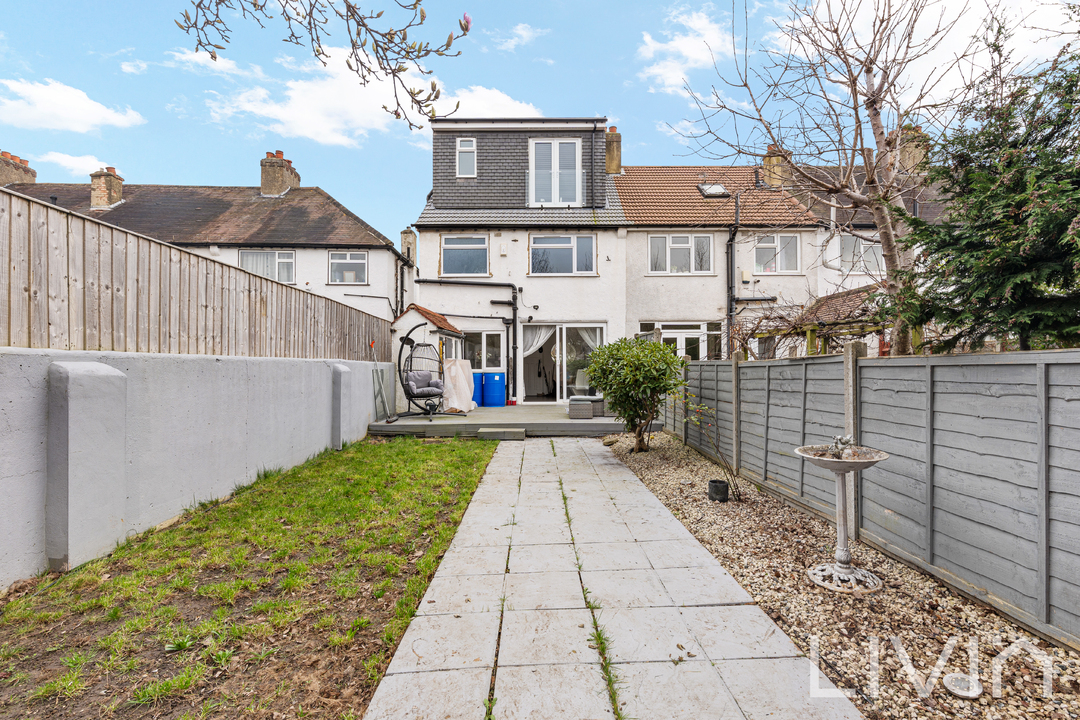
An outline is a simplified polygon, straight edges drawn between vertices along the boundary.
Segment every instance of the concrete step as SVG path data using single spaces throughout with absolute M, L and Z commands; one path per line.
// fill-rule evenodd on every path
M 510 440 L 524 440 L 526 436 L 526 430 L 523 428 L 494 428 L 490 427 L 486 428 L 482 427 L 477 430 L 477 437 L 481 439 Z

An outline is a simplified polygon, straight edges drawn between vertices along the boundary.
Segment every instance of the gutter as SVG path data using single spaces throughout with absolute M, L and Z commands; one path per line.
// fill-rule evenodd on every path
M 491 304 L 511 306 L 512 316 L 510 323 L 512 328 L 512 352 L 508 358 L 508 374 L 512 379 L 507 384 L 508 398 L 518 398 L 516 365 L 518 349 L 518 303 L 519 293 L 523 291 L 514 283 L 493 282 L 489 281 L 460 279 L 425 279 L 421 278 L 415 280 L 415 284 L 429 284 L 436 285 L 502 288 L 511 289 L 511 300 L 490 300 Z M 503 318 L 504 324 L 507 319 Z

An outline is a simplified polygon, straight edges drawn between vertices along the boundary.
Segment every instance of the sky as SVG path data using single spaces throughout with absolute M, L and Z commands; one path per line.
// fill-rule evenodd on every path
M 319 186 L 392 240 L 419 215 L 431 186 L 430 130 L 413 131 L 381 110 L 388 98 L 386 82 L 361 87 L 330 38 L 328 66 L 317 63 L 306 48 L 283 43 L 284 24 L 271 22 L 264 28 L 237 15 L 231 22 L 232 40 L 216 61 L 194 51 L 194 41 L 173 22 L 188 5 L 186 0 L 114 0 L 108 3 L 60 0 L 47 7 L 25 2 L 8 9 L 0 33 L 0 149 L 30 160 L 40 182 L 87 182 L 90 171 L 113 165 L 128 183 L 242 186 L 259 185 L 259 161 L 267 151 L 282 150 L 298 170 L 304 186 Z M 633 0 L 605 3 L 590 0 L 511 3 L 482 0 L 428 0 L 425 28 L 409 34 L 437 44 L 467 11 L 473 21 L 470 34 L 453 44 L 460 57 L 432 57 L 426 66 L 441 85 L 445 107 L 460 101 L 459 117 L 606 117 L 622 134 L 624 165 L 708 165 L 676 130 L 699 117 L 683 86 L 704 94 L 734 72 L 732 46 L 769 40 L 786 5 L 751 0 L 750 4 L 665 4 Z M 1061 43 L 1023 36 L 1019 54 L 1040 60 Z M 1050 3 L 1039 8 L 1036 26 L 1059 27 L 1060 11 Z M 394 18 L 395 4 L 386 1 L 386 18 Z

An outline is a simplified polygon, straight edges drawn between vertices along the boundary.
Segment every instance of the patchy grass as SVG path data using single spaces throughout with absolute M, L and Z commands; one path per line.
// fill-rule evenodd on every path
M 51 575 L 24 582 L 0 609 L 0 717 L 91 718 L 360 717 L 425 590 L 495 449 L 496 442 L 455 440 L 439 444 L 400 439 L 357 442 L 338 452 L 326 452 L 289 471 L 268 471 L 224 502 L 200 504 L 169 530 L 141 534 L 105 557 L 62 576 Z

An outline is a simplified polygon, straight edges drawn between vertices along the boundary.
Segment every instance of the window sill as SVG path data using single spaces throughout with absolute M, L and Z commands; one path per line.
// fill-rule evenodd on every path
M 490 278 L 494 276 L 490 273 L 483 273 L 479 274 L 440 274 L 438 278 Z
M 328 282 L 324 285 L 329 286 L 368 286 L 371 284 L 368 282 L 358 282 L 354 283 L 336 282 Z
M 583 203 L 572 204 L 561 203 L 563 204 L 547 203 L 543 204 L 537 203 L 528 203 L 527 206 L 530 209 L 549 209 L 553 210 L 572 209 L 579 209 L 584 207 Z
M 753 273 L 753 276 L 758 277 L 785 276 L 799 276 L 805 274 L 801 271 L 779 271 L 777 272 L 757 272 Z
M 646 272 L 644 277 L 672 278 L 673 277 L 717 277 L 719 273 L 711 272 L 674 273 L 666 272 Z
M 599 273 L 527 273 L 525 277 L 534 278 L 547 278 L 570 277 L 576 277 L 580 278 L 591 277 L 599 277 Z

